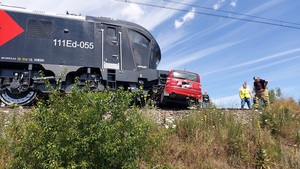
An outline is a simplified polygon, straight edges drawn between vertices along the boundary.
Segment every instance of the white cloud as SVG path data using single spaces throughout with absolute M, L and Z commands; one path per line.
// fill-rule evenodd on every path
M 221 7 L 226 1 L 227 0 L 219 0 L 219 1 L 215 3 L 212 7 L 214 10 L 219 10 Z M 231 7 L 235 8 L 237 4 L 237 0 L 231 0 L 230 4 L 228 5 Z
M 242 71 L 238 71 L 234 74 L 236 75 L 234 76 L 244 74 L 257 71 L 258 70 L 260 70 L 264 68 L 270 67 L 275 65 L 282 64 L 285 62 L 287 62 L 298 59 L 300 58 L 300 56 L 296 56 L 294 57 L 288 57 L 282 60 L 276 61 L 261 65 L 262 66 L 256 66 L 253 68 L 247 69 Z M 275 76 L 276 77 L 282 78 L 280 77 L 284 76 L 291 75 L 291 73 L 294 72 L 288 69 L 286 70 L 288 71 L 283 71 L 280 69 L 279 73 L 276 73 Z M 296 72 L 299 73 L 297 69 L 292 69 Z
M 122 11 L 122 14 L 126 16 L 128 21 L 137 21 L 141 19 L 144 13 L 144 12 L 139 5 L 133 4 L 128 5 L 126 8 L 125 7 Z
M 174 27 L 175 25 L 175 29 L 177 29 L 183 25 L 183 22 L 179 21 L 180 20 L 175 20 Z
M 176 29 L 180 28 L 183 24 L 193 19 L 194 19 L 195 15 L 195 8 L 192 8 L 192 10 L 182 17 L 181 16 L 180 20 L 176 19 L 174 24 L 175 28 Z
M 218 10 L 220 7 L 220 5 L 221 4 L 217 3 L 213 5 L 213 9 L 215 10 Z
M 237 0 L 232 0 L 230 4 L 231 7 L 235 8 L 237 4 Z
M 284 82 L 293 77 L 300 77 L 300 67 L 298 66 L 293 66 L 283 67 L 279 65 L 290 65 L 294 62 L 296 63 L 300 61 L 300 55 L 293 57 L 287 57 L 282 60 L 277 61 L 273 62 L 267 62 L 261 66 L 251 66 L 254 68 L 248 68 L 241 67 L 232 71 L 229 73 L 220 70 L 221 74 L 226 74 L 226 76 L 215 78 L 214 85 L 218 86 L 224 84 L 224 81 L 227 81 L 231 79 L 238 79 L 242 77 L 246 77 L 251 79 L 251 83 L 245 79 L 244 81 L 248 83 L 249 84 L 251 84 L 253 75 L 254 76 L 267 77 L 268 81 L 272 81 L 271 85 L 272 85 L 276 84 L 273 82 L 278 81 L 276 82 L 280 83 Z M 217 77 L 219 75 L 213 76 L 215 75 L 209 75 L 207 78 Z M 206 72 L 202 73 L 201 72 L 202 77 L 206 76 Z M 281 84 L 279 85 L 278 85 L 274 87 L 283 86 L 282 84 Z M 247 86 L 251 89 L 252 87 Z M 274 71 L 274 67 L 276 67 L 275 69 Z
M 184 31 L 180 29 L 176 31 L 162 31 L 156 36 L 156 40 L 157 40 L 162 51 L 162 53 L 166 52 L 173 48 L 179 44 L 184 42 L 184 40 L 187 36 L 187 32 Z
M 35 10 L 48 12 L 53 13 L 58 13 L 62 14 L 68 11 L 75 14 L 80 14 L 83 16 L 89 15 L 90 16 L 100 16 L 123 20 L 132 21 L 142 26 L 151 31 L 157 26 L 161 24 L 170 18 L 179 11 L 174 10 L 170 10 L 153 7 L 149 6 L 145 6 L 127 2 L 128 3 L 112 0 L 88 0 L 88 4 L 86 0 L 78 0 L 74 1 L 64 0 L 47 0 L 41 1 L 37 3 L 36 0 L 28 0 L 24 1 L 14 0 L 0 0 L 3 4 L 7 4 L 20 7 L 24 7 L 31 10 Z M 157 6 L 165 6 L 166 2 L 161 1 L 159 2 L 155 2 Z M 149 5 L 155 3 L 150 0 L 146 0 L 142 2 Z M 179 8 L 183 7 L 183 5 L 175 5 L 174 8 Z M 187 0 L 188 4 L 194 0 Z
M 216 10 L 218 10 L 222 5 L 225 1 L 226 0 L 219 0 L 218 2 L 213 5 L 213 9 Z
M 212 98 L 212 103 L 213 103 L 219 108 L 240 108 L 241 104 L 240 99 L 238 95 L 238 94 L 234 95 L 225 97 L 217 98 Z
M 170 59 L 172 59 L 172 62 L 166 62 L 165 66 L 162 62 L 159 66 L 163 69 L 173 69 L 181 65 L 185 65 L 187 63 L 192 62 L 198 59 L 209 55 L 220 51 L 226 48 L 230 47 L 239 43 L 241 42 L 239 41 L 237 42 L 233 42 L 224 44 L 217 46 L 212 47 L 196 52 L 184 57 L 182 60 L 182 53 L 179 57 L 181 58 L 181 59 L 173 59 L 177 56 L 174 56 Z M 164 61 L 166 61 L 165 59 Z
M 220 69 L 209 72 L 204 73 L 203 75 L 206 75 L 222 71 L 229 70 L 241 67 L 245 67 L 244 66 L 253 64 L 268 60 L 284 56 L 290 54 L 295 53 L 300 51 L 300 48 L 295 48 L 297 49 L 294 49 L 286 51 L 279 53 L 274 54 L 269 56 L 264 57 L 254 60 L 244 63 L 235 65 Z

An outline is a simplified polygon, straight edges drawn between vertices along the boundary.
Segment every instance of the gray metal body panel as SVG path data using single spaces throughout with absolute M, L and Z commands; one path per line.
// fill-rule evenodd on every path
M 47 14 L 43 12 L 35 13 L 21 9 L 11 9 L 0 5 L 0 19 L 4 21 L 0 23 L 0 35 L 8 35 L 12 37 L 0 38 L 0 84 L 1 88 L 0 92 L 8 91 L 12 91 L 12 80 L 20 81 L 16 85 L 21 83 L 23 77 L 27 76 L 31 79 L 30 84 L 26 89 L 40 90 L 43 92 L 48 92 L 41 80 L 42 78 L 39 71 L 43 71 L 45 78 L 50 79 L 53 85 L 59 81 L 62 90 L 68 91 L 75 78 L 79 77 L 82 82 L 87 81 L 94 81 L 102 89 L 107 86 L 116 88 L 120 86 L 134 86 L 143 85 L 150 89 L 153 84 L 158 83 L 159 77 L 158 64 L 161 58 L 161 54 L 159 46 L 153 36 L 144 28 L 136 24 L 130 22 L 97 17 Z
M 25 13 L 5 10 L 5 12 L 25 31 L 11 40 L 0 46 L 0 62 L 28 63 L 37 64 L 48 67 L 44 65 L 67 65 L 65 67 L 75 66 L 82 67 L 91 67 L 103 69 L 130 70 L 135 71 L 151 69 L 156 69 L 157 65 L 155 64 L 160 58 L 160 50 L 158 45 L 154 38 L 147 30 L 136 24 L 130 22 L 93 17 L 88 16 L 83 20 L 79 20 L 29 13 Z M 128 33 L 130 29 L 140 33 L 151 41 L 147 48 L 139 44 L 130 42 Z M 55 70 L 54 66 L 51 71 L 58 72 L 63 70 Z

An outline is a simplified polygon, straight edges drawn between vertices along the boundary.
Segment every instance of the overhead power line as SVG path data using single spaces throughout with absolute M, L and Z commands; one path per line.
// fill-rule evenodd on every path
M 228 14 L 232 14 L 242 16 L 249 17 L 271 21 L 283 23 L 295 25 L 299 25 L 300 27 L 300 24 L 299 23 L 295 23 L 286 21 L 279 20 L 268 18 L 262 17 L 251 15 L 245 14 L 234 12 L 228 11 L 217 9 L 215 9 L 207 7 L 196 5 L 184 3 L 176 1 L 168 0 L 162 0 L 164 1 L 173 3 L 178 4 L 189 6 L 193 7 L 198 8 L 214 11 L 222 12 Z
M 159 8 L 172 10 L 184 12 L 190 12 L 198 14 L 210 16 L 217 17 L 232 19 L 250 22 L 264 24 L 269 25 L 278 26 L 295 29 L 300 29 L 300 24 L 296 23 L 289 22 L 278 20 L 267 18 L 257 16 L 249 15 L 238 13 L 221 10 L 215 10 L 211 8 L 200 6 L 188 4 L 183 3 L 169 0 L 162 0 L 165 1 L 180 4 L 194 7 L 199 8 L 227 13 L 233 14 L 245 17 L 251 17 L 252 19 L 238 17 L 236 16 L 231 16 L 219 14 L 204 12 L 196 11 L 192 11 L 184 9 L 177 8 L 164 6 L 151 4 L 139 2 L 128 0 L 114 0 L 117 1 L 141 5 L 146 6 Z M 254 18 L 259 19 L 263 19 L 261 20 L 254 20 Z

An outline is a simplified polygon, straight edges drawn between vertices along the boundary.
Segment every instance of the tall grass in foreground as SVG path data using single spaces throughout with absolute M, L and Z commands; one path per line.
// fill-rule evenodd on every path
M 212 168 L 216 169 L 243 168 L 300 168 L 300 105 L 292 99 L 279 99 L 273 102 L 270 109 L 259 112 L 252 111 L 241 113 L 215 109 L 190 110 L 188 116 L 175 120 L 175 128 L 166 128 L 152 119 L 156 114 L 148 115 L 149 112 L 153 112 L 152 106 L 142 110 L 128 107 L 132 102 L 132 93 L 121 90 L 114 92 L 107 91 L 100 93 L 75 89 L 72 93 L 62 96 L 57 90 L 51 94 L 48 102 L 39 102 L 35 109 L 21 116 L 18 109 L 14 109 L 12 115 L 0 111 L 0 168 L 154 168 L 203 169 Z
M 14 118 L 14 115 L 5 118 L 11 123 L 5 126 L 1 125 L 1 130 L 0 142 L 2 143 L 0 149 L 0 168 L 78 168 L 138 168 L 138 164 L 139 159 L 143 158 L 145 151 L 145 145 L 147 145 L 148 134 L 151 129 L 152 123 L 143 117 L 136 108 L 127 109 L 132 101 L 132 93 L 121 90 L 114 92 L 109 91 L 98 93 L 87 91 L 74 89 L 74 92 L 61 96 L 58 91 L 54 91 L 51 95 L 47 103 L 40 101 L 35 109 L 20 118 Z
M 241 121 L 240 114 L 234 114 L 228 111 L 214 109 L 212 110 L 206 110 L 194 111 L 185 119 L 180 120 L 176 122 L 176 128 L 170 136 L 161 144 L 152 151 L 153 156 L 152 163 L 159 168 L 223 168 L 221 169 L 231 168 L 300 168 L 300 144 L 299 140 L 300 120 L 300 106 L 293 99 L 282 99 L 273 103 L 270 109 L 260 112 L 250 111 L 242 116 L 248 116 L 247 121 Z

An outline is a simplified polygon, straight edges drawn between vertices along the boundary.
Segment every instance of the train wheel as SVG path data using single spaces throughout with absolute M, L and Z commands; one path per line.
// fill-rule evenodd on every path
M 29 105 L 36 97 L 36 92 L 34 91 L 27 90 L 27 91 L 20 93 L 13 93 L 8 90 L 4 90 L 0 95 L 0 98 L 2 102 L 8 105 L 13 104 L 21 105 L 21 106 L 25 105 Z
M 147 105 L 156 107 L 157 106 L 159 105 L 159 99 L 157 95 L 157 90 L 152 88 L 153 89 L 148 90 L 147 95 L 147 99 L 146 99 L 147 101 Z

